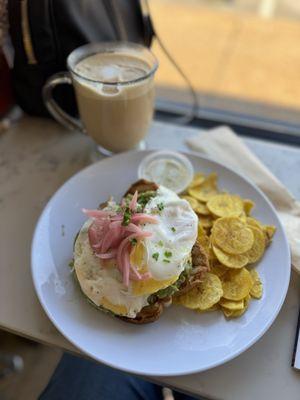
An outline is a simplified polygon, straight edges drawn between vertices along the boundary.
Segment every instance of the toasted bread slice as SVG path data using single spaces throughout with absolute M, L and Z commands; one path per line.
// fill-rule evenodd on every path
M 129 194 L 133 194 L 137 191 L 139 193 L 141 193 L 149 191 L 155 191 L 158 189 L 158 185 L 156 183 L 143 179 L 141 179 L 132 184 L 125 194 L 125 196 Z

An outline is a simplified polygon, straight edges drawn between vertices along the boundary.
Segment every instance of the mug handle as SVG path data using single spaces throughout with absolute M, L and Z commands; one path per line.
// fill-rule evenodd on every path
M 51 115 L 60 123 L 67 128 L 71 130 L 78 130 L 82 132 L 82 133 L 86 133 L 82 123 L 79 119 L 73 117 L 64 111 L 57 103 L 53 98 L 52 94 L 53 90 L 57 85 L 62 84 L 68 84 L 72 85 L 72 80 L 69 72 L 60 72 L 51 76 L 46 82 L 43 88 L 43 99 L 46 107 Z

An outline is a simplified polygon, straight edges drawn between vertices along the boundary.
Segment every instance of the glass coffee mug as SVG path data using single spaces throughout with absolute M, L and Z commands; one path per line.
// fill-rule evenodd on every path
M 99 151 L 107 155 L 136 148 L 141 148 L 153 116 L 154 102 L 154 76 L 158 66 L 158 62 L 150 50 L 143 46 L 137 44 L 122 42 L 107 42 L 109 43 L 88 44 L 75 49 L 68 57 L 67 62 L 68 72 L 64 72 L 53 75 L 46 83 L 43 90 L 43 95 L 46 106 L 55 119 L 69 129 L 79 130 L 93 138 Z M 72 84 L 74 88 L 81 120 L 77 120 L 62 110 L 52 97 L 52 91 L 58 84 Z

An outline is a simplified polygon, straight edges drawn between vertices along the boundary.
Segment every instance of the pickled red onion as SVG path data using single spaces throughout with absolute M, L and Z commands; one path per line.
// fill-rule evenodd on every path
M 157 223 L 157 217 L 142 213 L 136 213 L 138 193 L 135 192 L 130 202 L 129 207 L 132 212 L 128 226 L 123 224 L 124 215 L 120 213 L 116 213 L 106 210 L 94 210 L 82 209 L 83 212 L 93 220 L 88 230 L 88 236 L 90 244 L 97 257 L 101 259 L 116 259 L 117 266 L 122 276 L 124 285 L 128 287 L 130 280 L 143 280 L 148 279 L 152 275 L 148 272 L 141 274 L 138 271 L 130 262 L 130 254 L 132 247 L 131 240 L 134 239 L 138 240 L 143 238 L 150 237 L 152 234 L 141 229 L 139 223 Z M 124 206 L 125 202 L 120 203 Z
M 138 192 L 136 190 L 130 202 L 129 207 L 132 211 L 136 211 L 137 203 L 138 196 Z
M 101 259 L 112 259 L 116 257 L 117 251 L 114 249 L 109 252 L 107 253 L 95 253 L 96 257 L 97 257 Z
M 88 209 L 82 208 L 82 212 L 91 218 L 105 218 L 109 217 L 112 213 L 111 211 L 104 210 L 92 209 Z
M 143 213 L 135 213 L 131 218 L 131 222 L 134 223 L 158 223 L 157 217 Z

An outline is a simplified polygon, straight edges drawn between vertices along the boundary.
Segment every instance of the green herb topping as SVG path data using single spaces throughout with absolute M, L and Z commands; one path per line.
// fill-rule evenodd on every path
M 172 257 L 172 252 L 169 251 L 165 251 L 164 254 L 165 257 L 168 258 Z
M 155 197 L 156 193 L 155 191 L 145 191 L 147 192 L 139 193 L 138 198 L 138 200 L 137 200 L 139 204 L 142 208 L 145 207 L 148 202 L 154 197 Z
M 122 225 L 125 226 L 129 225 L 131 218 L 131 214 L 132 214 L 131 210 L 127 207 L 124 212 L 123 218 Z
M 159 257 L 159 253 L 157 252 L 152 254 L 152 258 L 153 258 L 157 261 Z
M 158 210 L 161 211 L 165 208 L 163 207 L 165 207 L 163 202 L 159 203 L 157 205 Z

